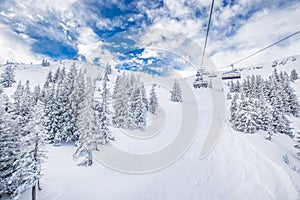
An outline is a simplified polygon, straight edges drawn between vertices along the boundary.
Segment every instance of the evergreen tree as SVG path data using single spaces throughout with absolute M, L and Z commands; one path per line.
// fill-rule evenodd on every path
M 284 113 L 288 114 L 292 114 L 293 116 L 298 117 L 299 115 L 300 108 L 295 91 L 294 90 L 290 84 L 290 81 L 286 78 L 284 78 L 282 82 L 282 89 L 283 89 L 282 93 L 283 105 Z
M 265 139 L 268 140 L 272 140 L 272 139 L 274 136 L 274 134 L 270 131 L 268 131 L 266 136 Z
M 21 173 L 22 166 L 20 162 L 22 156 L 21 152 L 22 150 L 21 143 L 22 145 L 20 132 L 18 129 L 16 121 L 12 118 L 11 114 L 7 110 L 6 105 L 7 103 L 3 95 L 0 94 L 0 136 L 1 134 L 0 141 L 0 198 L 7 199 L 17 198 L 21 191 L 22 186 L 18 177 Z
M 106 116 L 106 112 L 104 110 L 101 102 L 95 102 L 95 109 L 97 112 L 97 119 L 100 133 L 102 134 L 101 139 L 101 143 L 104 144 L 108 143 L 110 140 L 114 140 L 114 136 L 111 133 L 108 127 L 108 121 Z M 98 150 L 97 147 L 96 150 Z
M 61 72 L 59 71 L 61 71 L 60 68 L 61 67 L 58 67 L 54 74 L 52 78 L 53 83 L 56 84 L 59 80 Z
M 241 85 L 239 81 L 240 80 L 237 80 L 235 86 L 235 92 L 240 92 Z
M 73 156 L 74 160 L 80 159 L 79 165 L 88 166 L 92 165 L 93 161 L 92 151 L 98 149 L 98 145 L 102 143 L 102 136 L 99 130 L 94 108 L 93 107 L 93 95 L 94 97 L 92 86 L 92 80 L 88 79 L 85 86 L 85 97 L 82 103 L 80 112 L 78 120 L 78 130 L 76 131 L 79 138 L 76 143 L 77 149 Z
M 109 81 L 108 74 L 107 70 L 106 72 L 105 70 L 102 80 Z
M 30 117 L 32 113 L 32 109 L 34 104 L 32 93 L 31 94 L 29 82 L 28 80 L 24 86 L 22 86 L 21 81 L 18 85 L 16 90 L 13 95 L 14 102 L 13 105 L 13 111 L 14 117 L 18 123 L 18 124 L 23 135 L 26 135 L 28 132 L 24 129 L 26 125 L 29 121 Z
M 141 82 L 141 87 L 140 85 L 141 89 L 141 90 L 143 102 L 145 106 L 147 111 L 148 111 L 148 106 L 149 108 L 148 101 L 148 100 L 145 87 L 143 82 L 142 84 Z
M 4 70 L 0 77 L 0 82 L 3 86 L 3 87 L 7 88 L 5 87 L 10 87 L 16 82 L 15 78 L 14 71 L 13 67 L 10 65 L 8 65 Z
M 75 127 L 75 131 L 74 136 L 75 142 L 78 138 L 78 135 L 76 135 L 76 132 L 78 128 L 78 120 L 80 113 L 81 107 L 83 104 L 83 103 L 85 96 L 85 82 L 84 73 L 81 71 L 79 71 L 74 83 L 74 90 L 71 96 L 72 108 L 72 109 L 74 113 Z
M 46 152 L 44 148 L 45 143 L 46 139 L 46 131 L 44 125 L 43 126 L 44 116 L 43 107 L 40 100 L 35 107 L 31 118 L 29 122 L 26 127 L 29 133 L 24 139 L 23 145 L 26 147 L 25 156 L 24 160 L 28 161 L 24 165 L 22 170 L 22 174 L 24 177 L 24 182 L 26 182 L 26 185 L 32 187 L 32 199 L 36 199 L 36 187 L 41 190 L 40 184 L 40 180 L 42 175 L 41 170 L 42 172 L 42 164 L 46 158 Z
M 178 80 L 175 80 L 171 93 L 171 101 L 176 102 L 182 102 L 182 93 Z
M 48 140 L 53 143 L 54 141 L 54 137 L 57 130 L 56 131 L 55 122 L 55 88 L 54 84 L 46 85 L 45 83 L 43 90 L 43 97 L 44 113 L 46 117 L 44 123 L 45 128 L 48 136 L 47 137 Z
M 231 123 L 235 122 L 237 114 L 238 109 L 237 98 L 238 96 L 236 95 L 235 94 L 231 103 L 230 110 L 230 122 L 233 122 Z
M 44 84 L 44 88 L 49 87 L 50 84 L 53 84 L 53 78 L 52 71 L 50 70 L 46 78 L 46 80 Z
M 70 78 L 62 76 L 62 77 L 58 83 L 57 87 L 56 96 L 54 116 L 55 120 L 54 119 L 56 130 L 54 137 L 54 144 L 57 145 L 63 142 L 74 141 L 75 124 L 74 113 L 72 108 L 71 95 L 73 91 L 72 90 L 72 86 Z
M 142 92 L 141 87 L 137 87 L 132 94 L 130 100 L 130 107 L 131 105 L 130 115 L 129 117 L 133 120 L 130 128 L 135 129 L 135 128 L 139 128 L 140 129 L 145 127 L 146 125 L 146 106 L 143 100 Z
M 120 91 L 119 91 L 121 87 L 120 83 L 121 85 L 121 77 L 119 74 L 117 77 L 114 85 L 112 98 L 115 100 L 117 98 L 118 94 Z
M 112 72 L 112 71 L 111 67 L 108 63 L 105 69 L 105 71 L 108 73 L 106 74 L 111 74 Z
M 128 123 L 132 124 L 128 122 L 130 120 L 129 115 L 130 111 L 130 107 L 129 100 L 131 93 L 131 87 L 129 79 L 124 75 L 120 77 L 118 85 L 117 86 L 117 81 L 114 90 L 114 96 L 113 106 L 114 110 L 113 117 L 113 125 L 117 127 L 124 127 L 124 128 L 128 127 Z
M 46 67 L 49 66 L 50 66 L 50 62 L 48 60 L 44 59 L 42 61 L 42 66 Z
M 229 91 L 231 92 L 235 92 L 235 86 L 232 80 L 231 79 L 229 86 Z
M 42 99 L 41 89 L 39 85 L 38 85 L 34 87 L 33 97 L 33 101 L 35 105 L 39 100 L 43 100 Z
M 231 93 L 229 91 L 226 96 L 227 101 L 228 100 L 232 99 Z
M 232 120 L 233 126 L 234 128 L 239 131 L 247 133 L 253 133 L 258 130 L 259 126 L 258 123 L 259 117 L 256 110 L 255 103 L 253 100 L 254 99 L 245 99 L 245 101 L 240 102 L 240 103 L 238 107 L 236 115 L 233 121 Z
M 12 96 L 14 100 L 14 101 L 13 105 L 15 114 L 19 114 L 21 112 L 22 102 L 22 97 L 24 92 L 24 88 L 21 82 L 21 80 L 18 84 L 16 89 L 13 95 Z
M 272 116 L 271 114 L 273 110 L 272 109 L 272 108 L 267 102 L 264 97 L 263 97 L 259 99 L 257 106 L 257 111 L 259 115 L 258 122 L 259 129 L 266 131 L 271 131 L 272 129 L 271 124 Z
M 290 78 L 292 82 L 293 82 L 298 79 L 298 75 L 295 69 L 294 68 L 291 72 Z
M 298 156 L 300 156 L 300 131 L 298 131 L 297 134 L 296 139 L 296 143 L 295 148 L 298 150 L 297 155 Z
M 105 79 L 103 79 L 102 92 L 101 94 L 102 98 L 102 104 L 103 110 L 106 114 L 107 121 L 110 125 L 110 121 L 109 116 L 111 113 L 110 109 L 109 111 L 110 98 L 110 94 L 109 89 L 107 85 L 107 80 Z
M 245 78 L 247 79 L 244 79 L 242 86 L 242 90 L 244 97 L 249 97 L 251 94 L 252 93 L 251 88 L 250 77 L 249 76 Z
M 149 105 L 149 109 L 150 113 L 155 114 L 156 114 L 158 106 L 158 99 L 155 91 L 155 87 L 153 84 L 152 87 L 150 94 Z
M 293 136 L 290 126 L 290 123 L 288 119 L 286 117 L 280 110 L 278 107 L 273 107 L 271 123 L 272 124 L 272 128 L 273 132 L 277 133 L 281 133 L 289 135 L 290 137 L 294 137 Z

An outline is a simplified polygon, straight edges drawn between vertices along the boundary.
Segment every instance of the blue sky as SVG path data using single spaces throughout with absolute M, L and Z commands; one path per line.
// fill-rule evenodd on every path
M 15 0 L 0 0 L 0 62 L 4 62 L 8 59 L 16 61 L 26 62 L 37 61 L 43 58 L 64 59 L 81 55 L 91 62 L 97 59 L 99 64 L 104 64 L 117 60 L 129 51 L 147 48 L 151 43 L 145 42 L 152 39 L 156 36 L 148 33 L 154 29 L 175 32 L 194 41 L 201 49 L 203 45 L 211 0 L 122 0 L 91 0 L 87 1 L 81 0 L 29 0 L 25 1 Z M 207 50 L 208 57 L 219 67 L 226 65 L 300 29 L 300 2 L 295 0 L 239 0 L 235 1 L 225 0 L 221 1 L 215 0 L 215 4 Z M 243 64 L 258 63 L 290 55 L 300 54 L 300 37 L 296 36 L 283 44 L 275 47 L 264 53 Z M 174 43 L 173 39 L 168 34 L 162 37 L 170 43 Z M 167 51 L 174 51 L 167 46 Z M 133 34 L 134 40 L 129 36 Z M 150 34 L 150 37 L 143 37 Z M 156 55 L 166 55 L 161 53 Z

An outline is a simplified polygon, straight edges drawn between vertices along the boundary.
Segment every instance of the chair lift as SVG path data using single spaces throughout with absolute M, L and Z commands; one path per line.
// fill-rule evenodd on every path
M 193 84 L 194 88 L 207 88 L 208 86 L 208 82 L 203 79 L 203 72 L 202 70 L 198 70 L 196 74 L 196 78 Z
M 231 65 L 232 69 L 233 70 L 226 72 L 224 72 L 221 77 L 223 80 L 232 79 L 240 79 L 241 77 L 241 73 L 234 69 L 233 64 Z

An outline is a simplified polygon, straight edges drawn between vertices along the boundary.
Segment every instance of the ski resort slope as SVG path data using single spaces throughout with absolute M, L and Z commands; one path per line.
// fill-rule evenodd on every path
M 120 172 L 96 161 L 91 167 L 84 167 L 76 166 L 72 159 L 75 148 L 72 144 L 65 144 L 59 147 L 47 146 L 48 154 L 48 159 L 44 166 L 44 175 L 41 181 L 43 190 L 38 192 L 38 199 L 45 200 L 51 200 L 60 199 L 64 200 L 99 199 L 131 199 L 135 200 L 146 199 L 180 199 L 250 199 L 284 199 L 295 200 L 300 198 L 300 159 L 296 155 L 296 151 L 293 147 L 294 142 L 287 135 L 276 135 L 272 141 L 265 140 L 262 132 L 255 134 L 245 134 L 232 130 L 227 118 L 224 124 L 221 135 L 217 141 L 214 149 L 205 158 L 201 158 L 201 149 L 211 122 L 213 108 L 209 89 L 193 90 L 197 101 L 199 116 L 197 132 L 192 143 L 180 158 L 170 165 L 160 170 L 150 173 L 137 174 Z M 176 137 L 181 121 L 181 107 L 170 102 L 167 88 L 157 88 L 159 103 L 162 107 L 164 114 L 158 116 L 165 120 L 164 125 L 154 137 L 143 139 L 135 138 L 125 133 L 112 129 L 116 136 L 117 141 L 113 145 L 133 153 L 146 153 L 154 151 L 168 144 Z M 40 83 L 49 71 L 48 67 L 34 66 L 19 66 L 16 70 L 16 77 L 23 80 L 30 78 L 31 82 L 35 84 Z M 267 66 L 259 70 L 242 70 L 242 76 L 244 77 L 253 73 L 259 73 L 267 76 L 273 69 Z M 64 64 L 52 63 L 50 67 L 53 71 L 60 65 L 70 66 L 73 62 L 65 60 Z M 30 199 L 31 191 L 27 190 L 20 198 L 25 200 Z M 299 98 L 300 79 L 293 83 Z M 299 128 L 299 119 L 293 119 L 294 128 Z M 291 67 L 300 66 L 300 57 Z M 195 77 L 189 77 L 186 81 L 191 85 Z M 112 82 L 117 72 L 113 72 L 110 78 Z M 10 88 L 4 92 L 11 94 L 14 88 Z M 83 63 L 77 63 L 78 66 L 87 65 Z M 228 102 L 226 102 L 226 110 L 228 111 Z M 300 72 L 300 68 L 296 67 L 297 71 Z M 285 162 L 287 156 L 289 162 Z M 1 66 L 0 72 L 3 70 Z

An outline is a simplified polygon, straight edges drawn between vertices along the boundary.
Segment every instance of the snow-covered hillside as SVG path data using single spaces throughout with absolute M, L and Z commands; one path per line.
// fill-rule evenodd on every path
M 278 134 L 270 141 L 264 139 L 265 133 L 261 132 L 254 134 L 246 134 L 233 130 L 228 120 L 229 114 L 229 102 L 225 101 L 226 109 L 226 117 L 221 134 L 213 151 L 204 158 L 199 155 L 210 125 L 214 107 L 212 103 L 212 93 L 216 88 L 211 89 L 193 89 L 197 104 L 196 105 L 198 121 L 197 131 L 192 142 L 179 158 L 171 164 L 153 172 L 136 174 L 120 171 L 100 162 L 96 162 L 90 167 L 81 167 L 76 165 L 71 158 L 76 148 L 69 144 L 64 144 L 58 147 L 47 145 L 48 159 L 44 165 L 44 175 L 41 181 L 43 190 L 38 191 L 38 199 L 46 200 L 61 199 L 146 199 L 262 199 L 300 199 L 300 158 L 296 156 L 296 150 L 293 146 L 295 142 L 286 135 Z M 157 151 L 167 146 L 175 140 L 183 120 L 194 120 L 192 119 L 182 119 L 182 109 L 192 103 L 190 99 L 184 99 L 181 105 L 170 101 L 169 86 L 160 85 L 157 90 L 161 112 L 156 116 L 149 116 L 148 124 L 151 124 L 151 120 L 162 121 L 161 126 L 151 137 L 132 137 L 134 133 L 114 128 L 110 128 L 117 139 L 104 147 L 109 149 L 110 145 L 130 153 L 145 154 Z M 75 61 L 51 62 L 50 68 L 39 65 L 17 65 L 16 70 L 16 79 L 24 81 L 28 79 L 34 85 L 38 84 L 42 85 L 49 70 L 55 71 L 58 66 L 69 68 L 74 62 L 77 66 L 90 67 L 90 64 Z M 271 63 L 263 65 L 260 69 L 241 70 L 242 78 L 252 74 L 260 74 L 266 77 L 270 75 L 272 71 Z M 294 68 L 300 74 L 300 56 L 295 56 L 295 60 L 290 59 L 283 65 L 278 65 L 277 70 L 285 70 L 289 73 Z M 118 72 L 114 70 L 110 77 L 109 84 L 111 91 Z M 299 130 L 300 126 L 300 118 L 293 118 L 293 125 L 294 131 Z M 292 85 L 300 98 L 300 79 Z M 25 200 L 30 199 L 31 191 L 27 190 L 20 198 Z M 195 77 L 190 77 L 185 80 L 191 87 Z M 12 94 L 16 84 L 12 88 L 4 89 L 5 93 Z M 148 96 L 150 91 L 150 85 L 146 85 Z M 228 90 L 224 81 L 224 93 Z M 122 162 L 126 157 L 114 162 Z M 158 162 L 163 158 L 157 155 Z M 101 148 L 97 154 L 102 154 Z M 0 67 L 0 74 L 4 68 Z M 147 165 L 147 163 L 140 163 L 140 165 Z

